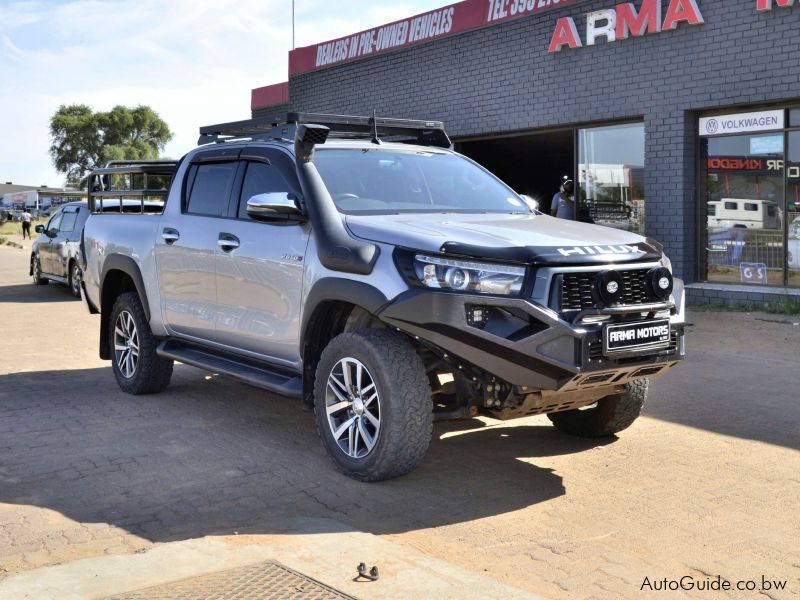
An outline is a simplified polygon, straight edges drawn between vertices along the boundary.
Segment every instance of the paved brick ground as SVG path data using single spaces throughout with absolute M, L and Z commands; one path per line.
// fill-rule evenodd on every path
M 602 446 L 558 435 L 543 417 L 502 424 L 491 420 L 437 425 L 430 455 L 413 475 L 381 484 L 359 484 L 334 472 L 316 437 L 312 418 L 298 404 L 180 365 L 167 393 L 136 398 L 119 393 L 108 365 L 96 357 L 98 322 L 60 286 L 35 287 L 26 278 L 24 252 L 0 247 L 0 574 L 98 554 L 133 552 L 157 542 L 195 538 L 208 534 L 275 534 L 287 517 L 329 517 L 405 544 L 520 587 L 554 597 L 637 597 L 644 578 L 720 575 L 732 579 L 788 578 L 790 592 L 769 594 L 776 598 L 800 595 L 800 528 L 797 514 L 800 485 L 800 407 L 796 390 L 800 327 L 763 315 L 693 314 L 690 361 L 656 384 L 645 416 L 616 441 Z

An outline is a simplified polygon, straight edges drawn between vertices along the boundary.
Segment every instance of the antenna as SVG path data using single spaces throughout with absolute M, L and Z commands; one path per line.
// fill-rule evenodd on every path
M 376 113 L 376 109 L 374 107 L 373 110 L 372 122 L 373 130 L 373 136 L 371 142 L 378 145 L 382 143 L 378 136 L 378 130 Z

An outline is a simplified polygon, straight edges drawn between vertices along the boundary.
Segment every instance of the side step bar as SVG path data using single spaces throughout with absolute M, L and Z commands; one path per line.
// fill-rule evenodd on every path
M 157 350 L 157 354 L 162 357 L 170 359 L 205 370 L 213 372 L 280 395 L 298 398 L 302 398 L 302 379 L 300 375 L 287 374 L 272 370 L 265 366 L 257 366 L 237 360 L 233 357 L 221 356 L 208 351 L 185 345 L 173 340 L 162 341 Z

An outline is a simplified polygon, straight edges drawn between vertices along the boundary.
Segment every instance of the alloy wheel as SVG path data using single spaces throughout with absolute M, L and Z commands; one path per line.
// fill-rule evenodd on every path
M 119 313 L 115 324 L 114 335 L 114 340 L 115 358 L 117 366 L 124 377 L 130 379 L 135 373 L 139 358 L 139 342 L 138 333 L 134 319 L 131 313 L 126 310 L 124 310 Z
M 73 293 L 77 296 L 80 296 L 80 286 L 82 275 L 81 269 L 77 264 L 73 264 L 71 275 L 71 280 L 70 278 Z
M 348 357 L 342 359 L 335 364 L 329 375 L 326 390 L 326 411 L 330 430 L 339 449 L 349 457 L 360 459 L 366 457 L 375 447 L 380 432 L 381 416 L 379 393 L 372 375 L 364 364 L 355 358 Z

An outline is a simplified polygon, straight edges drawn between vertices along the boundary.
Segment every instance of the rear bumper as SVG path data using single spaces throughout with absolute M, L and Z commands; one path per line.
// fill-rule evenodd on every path
M 98 314 L 99 310 L 94 306 L 88 298 L 85 288 L 85 281 L 81 280 L 80 285 L 80 289 L 81 299 L 84 306 L 90 314 Z
M 633 379 L 660 376 L 684 358 L 683 287 L 676 284 L 675 303 L 659 306 L 660 310 L 671 309 L 670 325 L 671 339 L 669 347 L 658 350 L 621 353 L 606 356 L 603 352 L 603 324 L 583 324 L 566 321 L 555 312 L 523 298 L 506 298 L 412 289 L 402 294 L 384 308 L 379 315 L 383 321 L 435 347 L 450 362 L 464 369 L 477 369 L 512 384 L 538 390 L 568 391 L 622 384 Z M 615 323 L 633 320 L 647 320 L 642 307 L 610 308 L 609 322 Z M 484 318 L 486 322 L 476 323 L 476 313 Z

